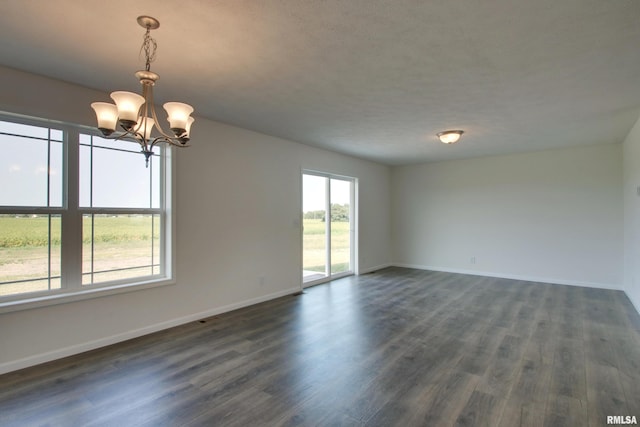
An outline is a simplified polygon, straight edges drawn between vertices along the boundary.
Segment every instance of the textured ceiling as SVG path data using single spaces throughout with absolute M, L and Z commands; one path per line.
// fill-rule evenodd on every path
M 143 30 L 135 23 L 136 16 L 146 14 L 160 19 L 161 27 L 152 34 L 158 41 L 158 57 L 151 69 L 161 75 L 156 91 L 157 101 L 178 100 L 193 104 L 199 116 L 392 165 L 463 158 L 573 146 L 621 142 L 640 114 L 640 0 L 447 0 L 219 0 L 136 0 L 1 0 L 0 9 L 0 63 L 4 65 L 110 92 L 117 89 L 139 90 L 133 72 L 143 66 L 138 56 Z M 451 128 L 466 130 L 462 140 L 451 147 L 436 142 L 435 132 Z

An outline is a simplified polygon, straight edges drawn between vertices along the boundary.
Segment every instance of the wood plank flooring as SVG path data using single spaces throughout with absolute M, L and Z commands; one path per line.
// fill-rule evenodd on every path
M 0 376 L 0 426 L 9 426 L 485 426 L 604 426 L 608 415 L 632 415 L 640 419 L 640 318 L 622 292 L 389 267 L 373 274 L 346 278 L 308 289 L 302 295 L 286 297 L 47 364 Z

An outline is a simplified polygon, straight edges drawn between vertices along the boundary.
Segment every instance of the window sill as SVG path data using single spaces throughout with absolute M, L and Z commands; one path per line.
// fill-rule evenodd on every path
M 17 300 L 12 300 L 0 302 L 0 314 L 37 308 L 97 298 L 124 293 L 176 284 L 175 279 L 163 278 L 139 282 L 119 284 L 114 284 L 71 291 L 62 290 L 54 294 L 41 295 L 24 298 Z

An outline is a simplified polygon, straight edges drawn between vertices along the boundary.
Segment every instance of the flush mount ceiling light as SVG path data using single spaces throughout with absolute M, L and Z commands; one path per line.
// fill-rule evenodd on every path
M 437 135 L 440 141 L 445 144 L 453 144 L 457 142 L 461 137 L 464 132 L 465 131 L 459 130 L 448 130 L 441 132 L 437 133 Z
M 194 110 L 190 105 L 179 102 L 168 102 L 164 104 L 171 132 L 166 132 L 161 126 L 156 114 L 153 95 L 153 87 L 159 78 L 158 74 L 150 71 L 150 64 L 155 60 L 157 45 L 156 41 L 150 35 L 150 31 L 159 27 L 159 21 L 152 17 L 140 15 L 137 19 L 138 24 L 146 29 L 141 48 L 145 55 L 146 68 L 135 73 L 142 86 L 142 96 L 135 93 L 123 91 L 115 91 L 110 94 L 115 103 L 95 102 L 91 104 L 97 116 L 98 128 L 106 138 L 136 141 L 140 144 L 148 167 L 149 158 L 153 155 L 153 147 L 161 143 L 165 143 L 180 147 L 187 146 L 190 136 L 190 128 L 194 120 L 191 114 Z M 151 133 L 155 124 L 156 131 Z M 117 125 L 121 129 L 116 132 Z

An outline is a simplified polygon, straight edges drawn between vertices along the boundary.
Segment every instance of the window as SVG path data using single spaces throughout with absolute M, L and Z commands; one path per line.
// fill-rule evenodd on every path
M 4 209 L 0 213 L 0 297 L 29 292 L 48 291 L 61 288 L 61 218 L 63 194 L 62 180 L 63 148 L 63 132 L 59 129 L 16 124 L 9 122 L 0 122 L 0 149 L 3 154 L 0 158 L 0 180 L 2 184 L 0 192 L 0 204 Z
M 162 211 L 160 207 L 160 175 L 155 162 L 151 161 L 148 168 L 143 167 L 138 144 L 134 142 L 109 140 L 86 134 L 80 134 L 80 184 L 79 203 L 83 216 L 83 268 L 83 286 L 107 281 L 157 275 L 161 273 L 160 254 L 160 231 L 162 224 Z M 116 174 L 113 166 L 118 165 Z
M 167 283 L 171 276 L 170 221 L 170 155 L 166 147 L 158 147 L 147 169 L 137 143 L 104 139 L 81 127 L 9 115 L 0 115 L 0 179 L 4 183 L 0 188 L 0 306 L 11 306 L 36 299 L 47 299 L 144 284 Z

